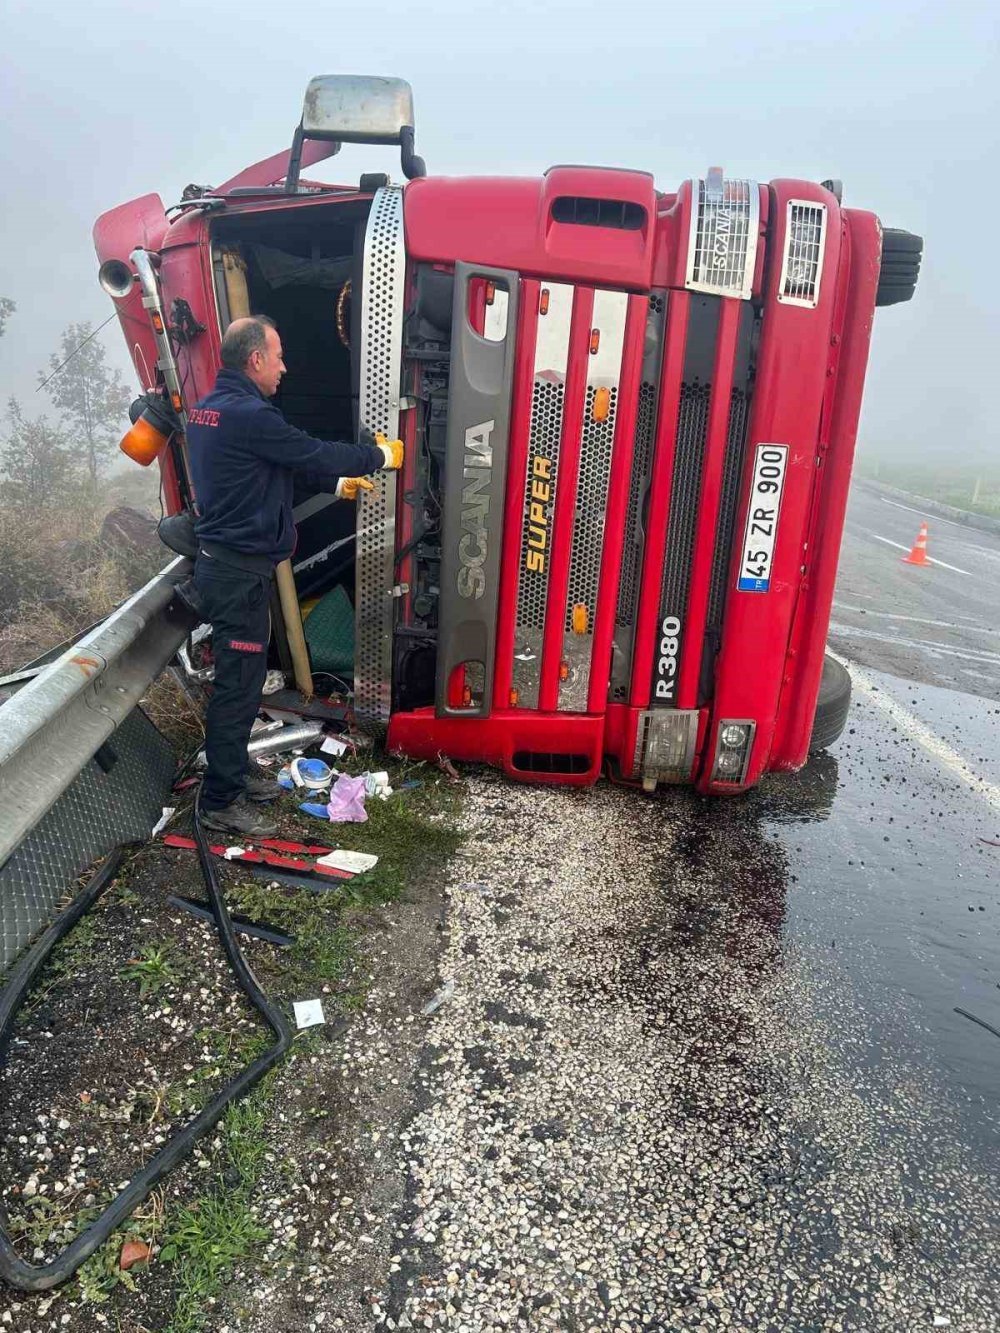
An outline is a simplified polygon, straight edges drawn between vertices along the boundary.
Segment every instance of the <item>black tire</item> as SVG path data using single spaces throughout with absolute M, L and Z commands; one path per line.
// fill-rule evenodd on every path
M 910 300 L 914 294 L 921 263 L 923 242 L 921 237 L 898 229 L 884 228 L 883 233 L 882 258 L 876 297 L 876 306 L 882 307 Z
M 825 750 L 839 738 L 846 726 L 851 696 L 851 678 L 846 668 L 828 654 L 824 660 L 821 680 L 809 749 L 813 753 Z

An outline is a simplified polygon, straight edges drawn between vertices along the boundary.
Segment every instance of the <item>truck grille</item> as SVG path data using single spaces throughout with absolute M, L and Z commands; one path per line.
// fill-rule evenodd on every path
M 564 627 L 563 657 L 568 673 L 559 685 L 558 709 L 565 711 L 585 711 L 589 693 L 594 624 L 604 545 L 605 525 L 628 305 L 627 293 L 599 290 L 594 295 L 591 338 L 585 395 Z M 596 419 L 598 393 L 607 394 L 606 413 L 603 420 Z M 574 608 L 584 608 L 586 628 L 573 627 Z
M 541 630 L 544 626 L 547 600 L 548 570 L 548 549 L 544 569 L 538 572 L 527 567 L 526 560 L 531 532 L 530 503 L 533 470 L 536 459 L 544 460 L 548 465 L 552 499 L 545 508 L 550 516 L 556 490 L 560 440 L 564 406 L 564 384 L 538 381 L 534 384 L 529 435 L 529 457 L 525 485 L 526 498 L 522 530 L 522 555 L 519 578 L 517 625 L 520 629 Z
M 640 507 L 649 475 L 656 418 L 656 384 L 644 379 L 640 386 L 630 481 L 629 499 L 626 515 L 622 566 L 616 612 L 616 625 L 620 628 L 630 628 L 633 624 L 638 593 L 638 580 L 640 549 L 638 540 Z
M 706 178 L 693 183 L 691 217 L 685 286 L 690 290 L 746 299 L 751 297 L 758 237 L 759 209 L 759 186 L 752 180 L 725 180 L 720 171 L 712 170 Z
M 710 396 L 710 385 L 686 383 L 682 385 L 678 415 L 677 437 L 671 494 L 671 503 L 663 577 L 661 605 L 665 614 L 676 615 L 682 622 L 687 608 L 687 597 L 696 528 Z
M 749 414 L 750 395 L 743 387 L 734 387 L 731 394 L 726 451 L 715 551 L 713 561 L 707 619 L 708 633 L 717 632 L 720 628 L 729 568 L 732 557 L 732 541 L 745 453 L 745 440 Z
M 813 309 L 817 303 L 825 249 L 827 210 L 825 205 L 789 199 L 787 206 L 785 238 L 781 273 L 778 290 L 778 301 Z
M 540 682 L 542 646 L 548 595 L 553 517 L 557 488 L 574 290 L 571 285 L 552 283 L 541 288 L 534 365 L 534 377 L 527 458 L 523 486 L 523 517 L 519 557 L 512 686 L 522 707 L 537 708 Z M 549 484 L 549 498 L 542 506 L 543 523 L 532 520 L 532 482 L 537 477 Z

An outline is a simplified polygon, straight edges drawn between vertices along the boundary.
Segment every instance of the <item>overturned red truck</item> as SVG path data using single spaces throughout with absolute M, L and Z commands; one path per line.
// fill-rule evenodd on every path
M 541 178 L 431 178 L 415 152 L 412 95 L 402 80 L 337 77 L 312 80 L 291 148 L 214 188 L 190 186 L 172 209 L 150 194 L 105 213 L 94 227 L 102 284 L 112 297 L 145 395 L 136 429 L 157 456 L 171 513 L 197 506 L 185 461 L 185 413 L 214 383 L 221 333 L 236 315 L 262 311 L 278 321 L 288 369 L 276 400 L 289 421 L 322 438 L 346 438 L 365 428 L 405 439 L 405 470 L 381 475 L 356 508 L 307 491 L 296 495 L 297 546 L 292 571 L 305 611 L 338 599 L 354 629 L 345 674 L 359 722 L 386 729 L 389 745 L 414 756 L 489 761 L 516 778 L 585 785 L 607 770 L 647 789 L 677 781 L 714 794 L 745 790 L 767 770 L 794 769 L 840 734 L 851 682 L 824 649 L 875 308 L 912 296 L 922 255 L 919 237 L 883 228 L 874 214 L 842 207 L 839 182 L 734 180 L 714 169 L 665 193 L 643 171 L 556 165 Z M 367 174 L 354 186 L 320 184 L 302 174 L 346 142 L 400 145 L 405 185 Z M 289 665 L 281 632 L 271 646 L 275 665 Z

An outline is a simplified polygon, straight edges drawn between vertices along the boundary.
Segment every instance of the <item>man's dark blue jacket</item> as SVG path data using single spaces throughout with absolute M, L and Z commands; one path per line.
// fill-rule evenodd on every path
M 322 490 L 333 492 L 340 477 L 362 476 L 381 469 L 385 460 L 380 449 L 373 445 L 319 440 L 289 424 L 278 410 L 241 370 L 220 370 L 213 390 L 190 411 L 186 435 L 199 516 L 195 526 L 198 538 L 246 554 L 265 556 L 277 563 L 290 555 L 295 544 L 292 509 L 293 472 Z

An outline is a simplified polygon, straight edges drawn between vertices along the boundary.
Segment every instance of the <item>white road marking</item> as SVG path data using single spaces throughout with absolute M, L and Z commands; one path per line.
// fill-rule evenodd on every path
M 929 563 L 943 567 L 952 571 L 960 573 L 964 575 L 971 576 L 971 572 L 964 570 L 932 557 L 927 557 Z M 909 552 L 911 547 L 881 536 L 874 534 L 869 534 L 877 540 L 901 550 Z
M 848 670 L 857 689 L 871 703 L 882 711 L 915 742 L 919 744 L 941 764 L 990 805 L 995 812 L 1000 813 L 1000 786 L 976 775 L 964 757 L 946 741 L 935 733 L 907 708 L 891 699 L 864 668 L 834 652 L 834 657 Z
M 831 622 L 830 627 L 831 632 L 847 637 L 863 638 L 904 648 L 922 649 L 934 654 L 955 657 L 972 662 L 1000 665 L 1000 654 L 991 653 L 986 651 L 975 652 L 934 641 L 917 640 L 878 633 L 873 630 Z
M 969 533 L 969 528 L 965 525 L 931 514 L 927 511 L 919 509 L 883 497 L 879 497 L 883 503 L 919 515 L 928 522 L 941 523 L 958 528 L 965 533 Z
M 959 633 L 968 628 L 951 622 L 917 617 L 860 607 L 835 600 L 833 604 L 835 608 L 858 614 L 892 620 L 928 625 L 932 627 L 952 629 Z M 973 617 L 957 616 L 956 618 L 970 622 L 971 626 L 982 634 L 1000 635 L 1000 630 L 990 629 L 982 625 Z

